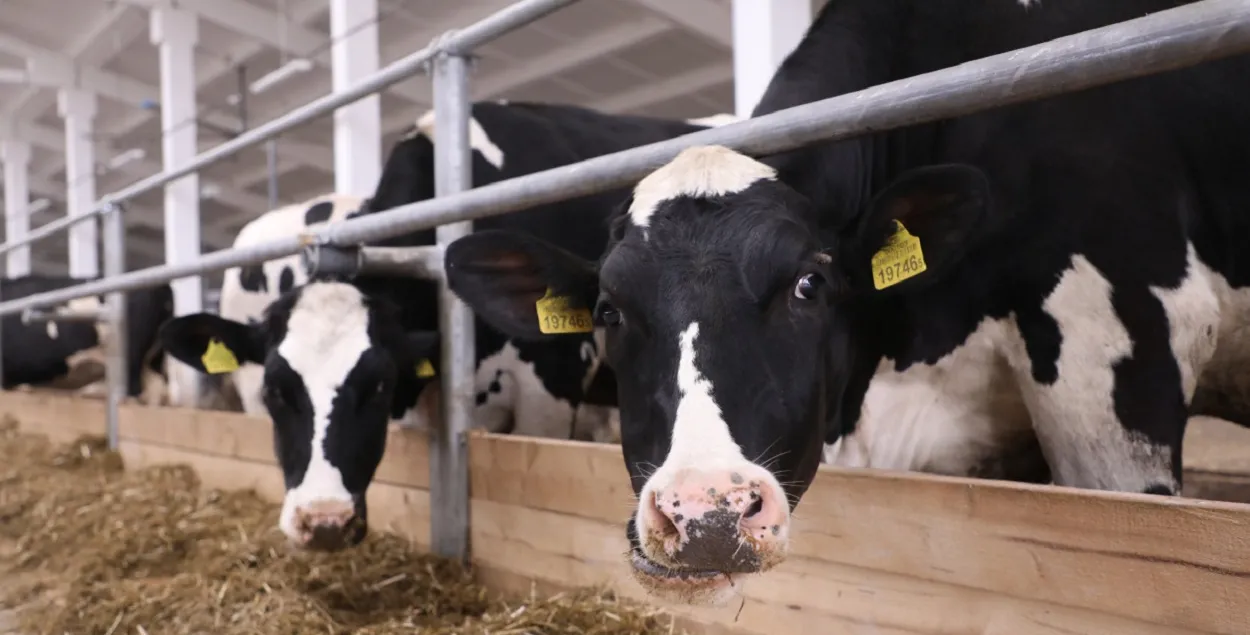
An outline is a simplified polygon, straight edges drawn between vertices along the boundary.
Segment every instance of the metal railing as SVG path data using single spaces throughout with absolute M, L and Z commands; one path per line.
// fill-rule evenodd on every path
M 125 292 L 195 275 L 295 254 L 312 245 L 347 246 L 437 226 L 437 250 L 469 231 L 473 220 L 629 185 L 691 145 L 719 144 L 758 155 L 976 112 L 1187 66 L 1250 51 L 1250 3 L 1243 0 L 1206 0 L 1009 52 L 653 144 L 471 189 L 467 137 L 468 102 L 465 55 L 469 48 L 507 30 L 573 1 L 558 2 L 521 2 L 402 61 L 347 92 L 323 98 L 283 118 L 303 121 L 364 95 L 366 86 L 377 90 L 397 80 L 399 65 L 414 73 L 422 62 L 434 61 L 436 127 L 436 198 L 336 223 L 314 231 L 244 248 L 222 250 L 202 256 L 197 262 L 152 267 L 67 288 L 0 303 L 0 316 L 96 294 Z M 468 508 L 467 467 L 464 458 L 474 364 L 471 312 L 443 284 L 439 302 L 443 340 L 445 427 L 434 432 L 431 454 L 434 551 L 463 558 L 467 553 Z M 147 179 L 153 188 L 249 145 L 240 139 L 200 155 L 190 166 Z M 262 127 L 248 141 L 256 143 L 275 133 Z M 133 187 L 105 198 L 108 203 L 132 194 Z

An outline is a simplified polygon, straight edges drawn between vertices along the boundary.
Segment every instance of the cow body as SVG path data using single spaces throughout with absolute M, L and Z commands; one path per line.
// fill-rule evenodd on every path
M 112 326 L 105 323 L 51 320 L 44 323 L 23 324 L 19 314 L 3 317 L 3 384 L 6 389 L 26 384 L 78 390 L 87 395 L 103 395 L 106 389 L 104 381 L 107 343 L 111 337 Z M 165 382 L 156 334 L 159 325 L 172 316 L 172 293 L 168 285 L 127 293 L 127 395 L 155 406 L 165 400 Z M 30 275 L 0 281 L 0 297 L 10 300 L 81 284 L 90 280 L 61 276 Z M 99 297 L 86 297 L 50 308 L 51 311 L 92 312 L 99 310 L 103 303 Z
M 277 295 L 256 315 L 263 302 L 236 313 L 231 306 L 237 288 L 247 290 L 247 269 L 223 285 L 221 315 L 182 316 L 163 327 L 161 339 L 177 359 L 206 372 L 202 356 L 212 347 L 226 347 L 241 365 L 254 364 L 260 377 L 254 399 L 275 421 L 277 455 L 288 480 L 280 527 L 298 546 L 337 550 L 362 539 L 367 511 L 363 497 L 384 448 L 387 421 L 411 415 L 416 425 L 428 425 L 428 417 L 438 411 L 438 283 L 405 277 L 359 277 L 348 283 L 330 278 L 307 280 L 286 265 L 276 264 L 251 276 L 253 289 Z M 584 332 L 542 341 L 512 341 L 482 321 L 476 322 L 477 390 L 473 425 L 491 430 L 538 436 L 569 438 L 578 408 L 596 393 L 615 406 L 614 390 L 591 390 L 601 360 L 599 334 Z M 637 117 L 616 117 L 574 107 L 487 103 L 474 104 L 470 124 L 474 185 L 486 184 L 705 129 L 695 124 Z M 607 218 L 615 202 L 629 193 L 623 189 L 476 221 L 475 229 L 507 229 L 542 238 L 589 257 L 606 244 Z M 376 192 L 358 212 L 364 215 L 433 197 L 434 119 L 428 114 L 392 149 Z M 436 243 L 432 228 L 382 241 L 385 246 L 422 246 Z M 303 223 L 298 207 L 289 214 L 283 233 Z M 328 221 L 352 204 L 326 211 Z M 614 418 L 610 413 L 601 419 L 610 427 Z
M 764 571 L 785 558 L 790 514 L 814 476 L 824 440 L 833 463 L 1054 482 L 1058 485 L 1171 495 L 1181 490 L 1181 445 L 1188 414 L 1213 414 L 1250 424 L 1243 365 L 1250 354 L 1244 327 L 1250 293 L 1246 244 L 1250 244 L 1250 86 L 1250 57 L 1242 56 L 978 114 L 812 146 L 756 160 L 723 148 L 691 148 L 641 182 L 615 222 L 609 248 L 597 263 L 512 233 L 468 236 L 449 247 L 445 262 L 453 289 L 486 319 L 514 337 L 537 337 L 536 324 L 523 309 L 536 288 L 558 288 L 572 304 L 593 308 L 618 385 L 624 454 L 640 503 L 627 528 L 635 577 L 655 595 L 695 603 L 724 601 L 744 574 Z M 1051 0 L 1041 3 L 910 0 L 830 0 L 774 77 L 755 114 L 766 113 L 973 60 L 1171 7 L 1172 0 Z

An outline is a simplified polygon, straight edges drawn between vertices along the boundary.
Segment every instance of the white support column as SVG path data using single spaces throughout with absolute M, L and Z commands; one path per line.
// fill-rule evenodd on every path
M 66 159 L 67 215 L 74 216 L 86 214 L 93 210 L 96 200 L 94 131 L 93 126 L 97 108 L 97 99 L 94 94 L 75 88 L 62 88 L 58 95 L 58 110 L 65 123 Z M 94 218 L 77 224 L 68 230 L 69 276 L 82 278 L 93 278 L 99 276 L 99 220 Z
M 0 157 L 3 161 L 6 243 L 27 237 L 30 225 L 29 212 L 30 201 L 28 180 L 29 176 L 30 148 L 29 143 L 13 140 L 0 141 Z M 31 270 L 30 246 L 24 246 L 9 252 L 6 256 L 5 277 L 14 278 L 30 274 Z
M 198 37 L 198 26 L 195 15 L 187 11 L 163 6 L 151 10 L 151 42 L 159 47 L 161 83 L 160 87 L 163 167 L 167 171 L 188 164 L 197 154 L 197 125 L 196 80 L 194 50 Z M 164 217 L 166 263 L 173 264 L 193 261 L 199 257 L 201 249 L 201 233 L 199 207 L 199 175 L 191 174 L 165 186 Z M 200 377 L 193 369 L 171 359 L 168 363 L 170 400 L 175 406 L 190 407 L 198 406 Z M 199 275 L 172 281 L 175 315 L 185 315 L 200 312 L 202 308 L 202 280 Z
M 381 142 L 382 132 L 379 95 L 374 94 L 336 111 L 334 115 L 334 149 L 335 193 L 365 197 L 373 194 L 381 173 Z M 347 89 L 379 69 L 379 50 L 377 20 L 377 0 L 330 0 L 333 90 L 337 92 Z
M 733 0 L 733 47 L 735 111 L 739 117 L 749 117 L 762 96 L 774 73 L 784 59 L 799 44 L 811 21 L 811 0 Z

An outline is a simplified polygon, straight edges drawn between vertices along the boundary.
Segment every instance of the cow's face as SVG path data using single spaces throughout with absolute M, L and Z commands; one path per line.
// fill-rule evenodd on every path
M 877 301 L 860 254 L 875 252 L 904 202 L 918 204 L 934 193 L 948 207 L 966 199 L 942 197 L 979 191 L 969 169 L 952 167 L 913 179 L 878 201 L 865 217 L 863 230 L 843 238 L 820 234 L 809 202 L 778 181 L 772 168 L 722 147 L 691 148 L 640 182 L 614 227 L 611 245 L 598 267 L 520 233 L 481 232 L 450 245 L 445 263 L 451 287 L 484 319 L 514 337 L 541 337 L 534 304 L 549 291 L 573 306 L 592 308 L 595 322 L 606 329 L 607 360 L 617 377 L 624 458 L 640 502 L 627 527 L 634 575 L 649 591 L 666 599 L 697 604 L 723 603 L 743 575 L 766 571 L 783 560 L 789 548 L 790 513 L 815 476 L 828 423 L 835 417 L 856 356 L 852 340 L 865 306 Z
M 238 363 L 250 361 L 264 366 L 263 398 L 274 427 L 276 455 L 283 470 L 287 490 L 280 518 L 280 528 L 297 545 L 316 550 L 336 550 L 359 543 L 367 532 L 366 490 L 381 460 L 391 417 L 400 415 L 397 395 L 415 395 L 427 380 L 418 369 L 425 362 L 436 363 L 438 340 L 436 332 L 403 332 L 394 307 L 365 297 L 355 286 L 336 282 L 314 282 L 282 296 L 270 306 L 262 323 L 246 325 L 209 314 L 185 316 L 170 321 L 161 330 L 161 340 L 174 357 L 203 372 L 226 372 L 229 368 L 214 363 L 227 349 Z

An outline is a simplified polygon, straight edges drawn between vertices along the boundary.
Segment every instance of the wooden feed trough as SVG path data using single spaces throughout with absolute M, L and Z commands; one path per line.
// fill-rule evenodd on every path
M 1250 633 L 1250 506 L 1235 503 L 1117 494 L 994 482 L 823 467 L 797 511 L 793 555 L 780 569 L 746 583 L 744 604 L 715 610 L 675 609 L 692 632 L 889 635 L 1157 635 Z M 471 542 L 475 565 L 484 584 L 506 591 L 528 592 L 534 582 L 544 591 L 607 581 L 629 596 L 643 597 L 627 571 L 623 523 L 634 500 L 617 446 L 475 433 L 471 441 Z M 270 423 L 235 413 L 127 406 L 122 411 L 120 450 L 130 468 L 178 462 L 194 467 L 207 487 L 250 488 L 276 502 L 283 494 L 281 475 L 273 460 Z M 429 516 L 427 443 L 422 435 L 393 430 L 385 459 L 369 492 L 371 524 L 428 543 Z M 1250 431 L 1203 421 L 1185 441 L 1192 493 L 1247 501 Z M 103 432 L 104 402 L 41 392 L 0 394 L 0 411 L 14 415 L 25 429 L 61 440 Z

